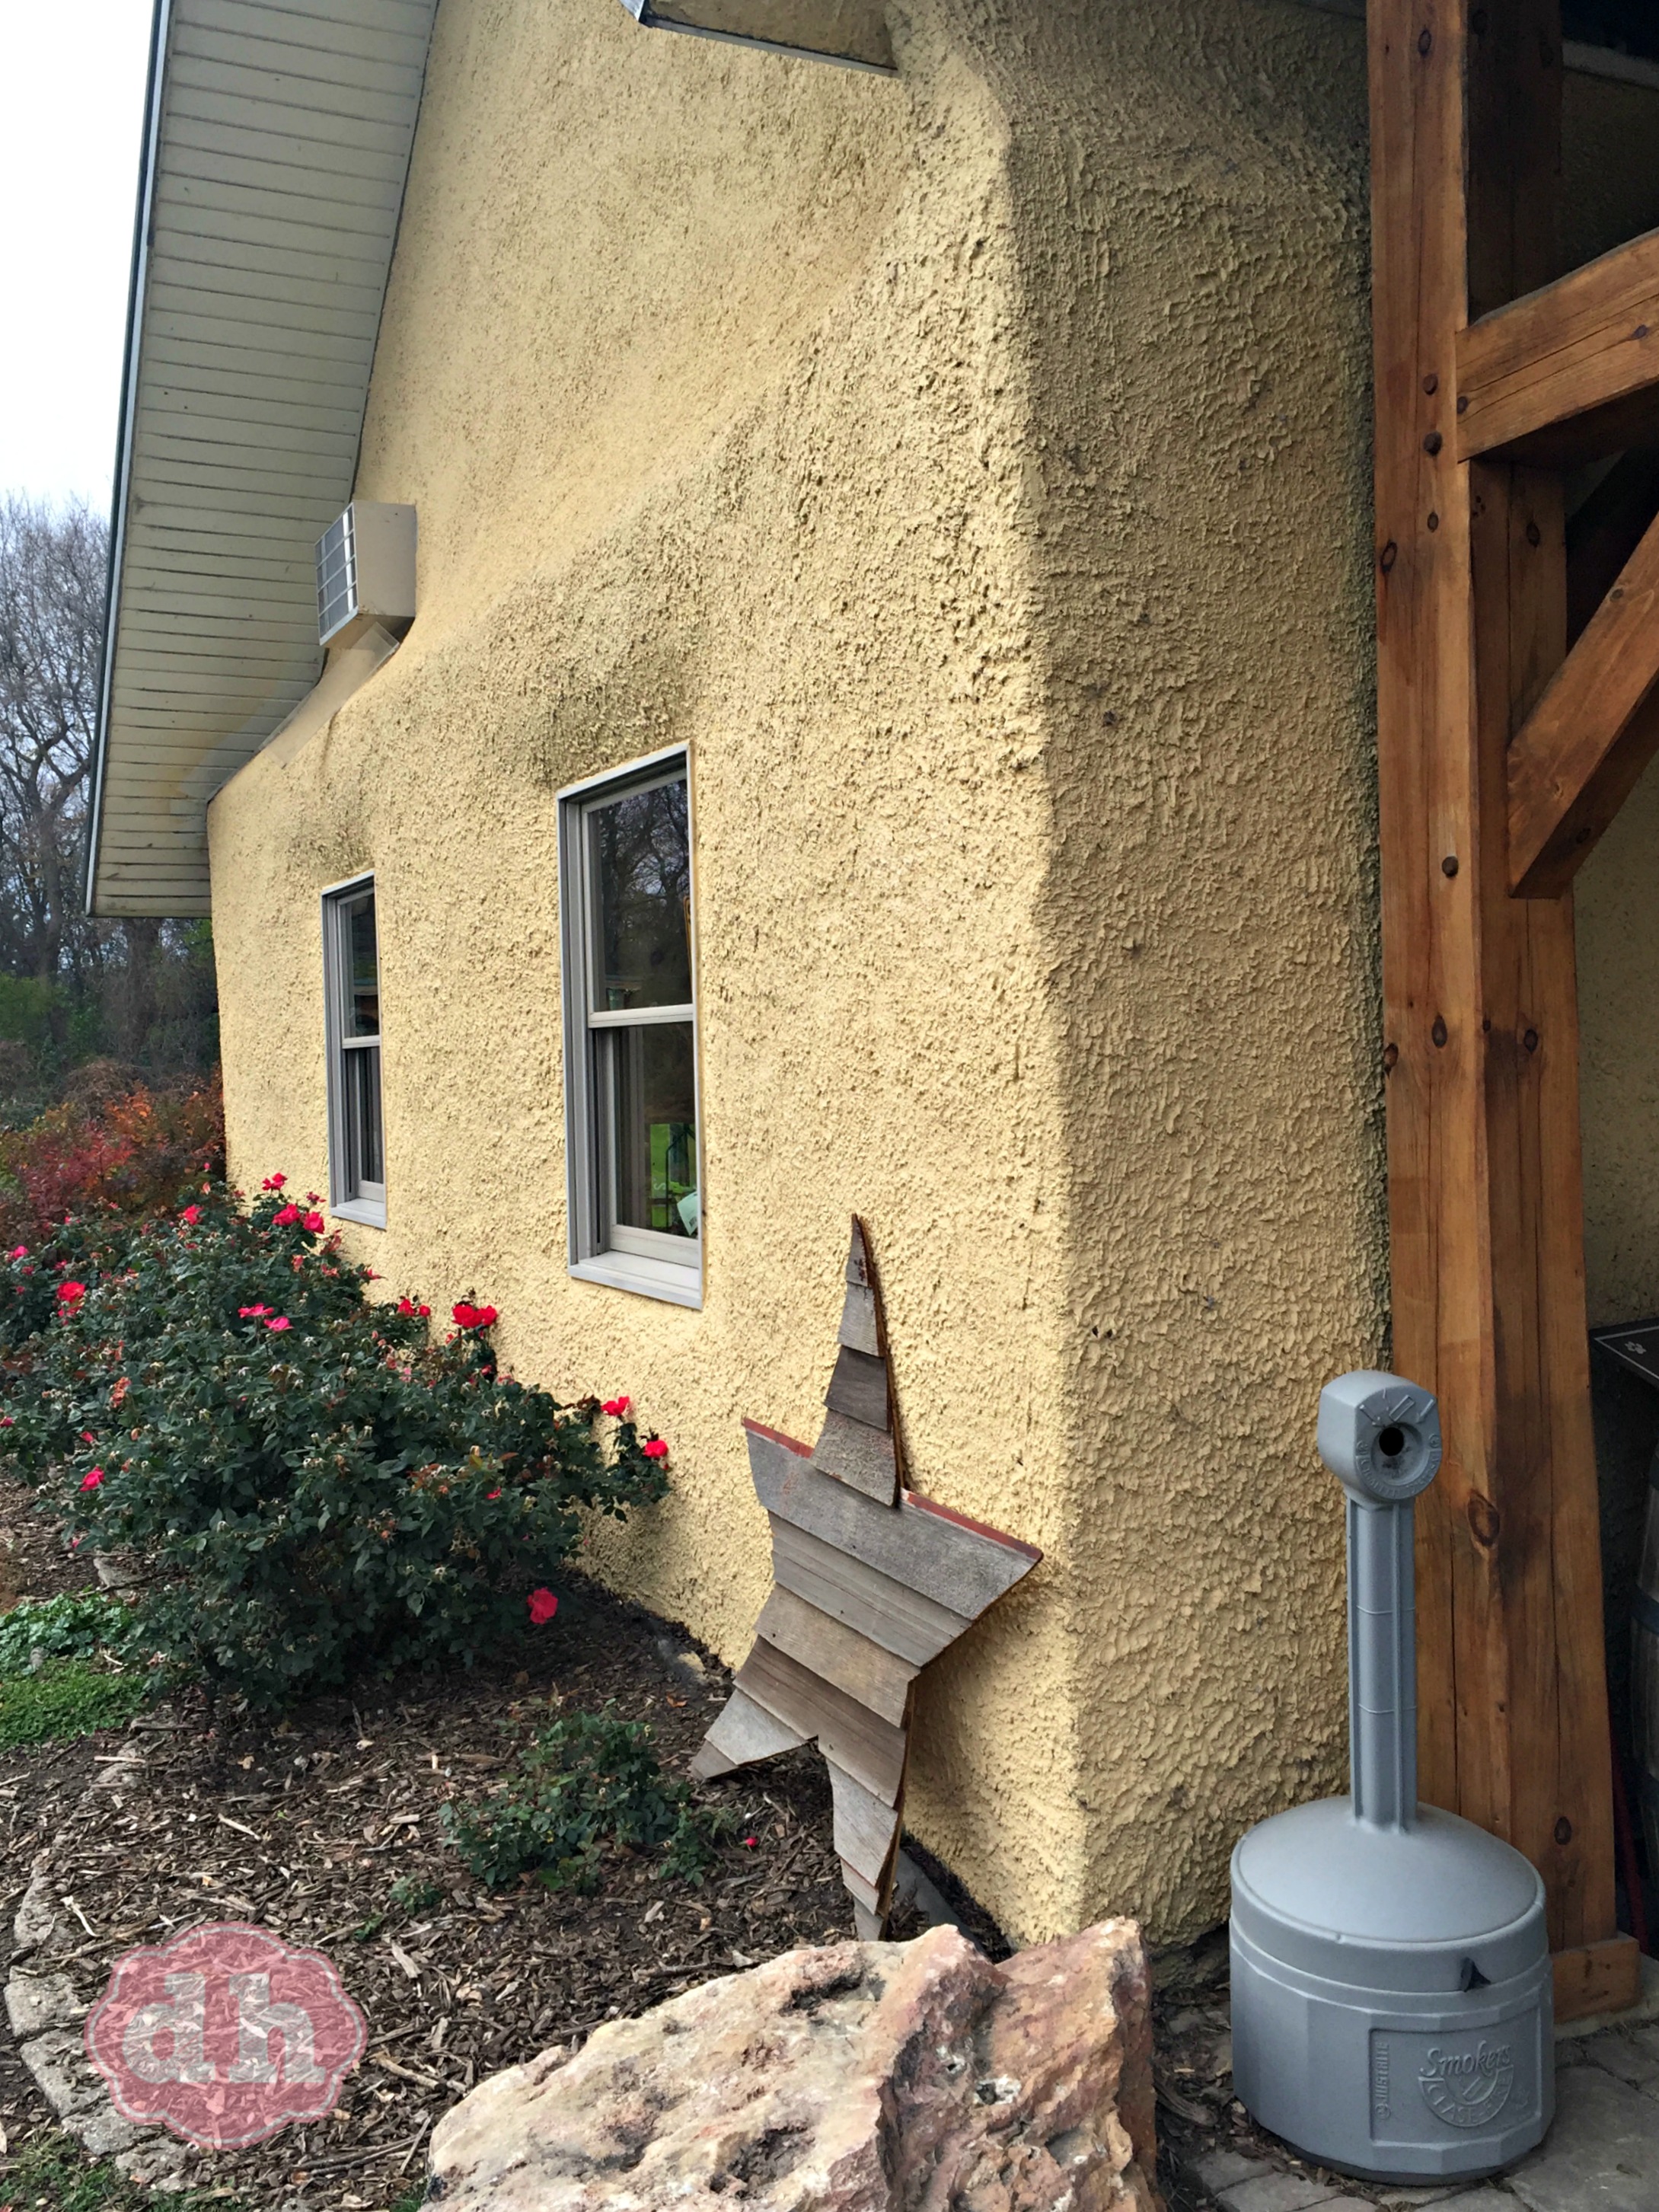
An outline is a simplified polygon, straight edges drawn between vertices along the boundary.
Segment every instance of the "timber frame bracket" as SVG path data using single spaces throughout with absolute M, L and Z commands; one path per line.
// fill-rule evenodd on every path
M 1562 278 L 1554 265 L 1561 101 L 1560 0 L 1370 0 L 1380 830 L 1395 1366 L 1439 1396 L 1447 1449 L 1442 1480 L 1418 1517 L 1421 1794 L 1514 1843 L 1544 1877 L 1560 2018 L 1629 2005 L 1640 1988 L 1635 1944 L 1617 1929 L 1595 1461 L 1589 1410 L 1571 877 L 1659 743 L 1659 532 L 1650 507 L 1602 544 L 1595 605 L 1571 642 L 1563 471 L 1659 438 L 1659 232 Z

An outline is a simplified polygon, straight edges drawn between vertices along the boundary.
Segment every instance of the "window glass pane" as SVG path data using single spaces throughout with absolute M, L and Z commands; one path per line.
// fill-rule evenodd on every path
M 622 1224 L 692 1239 L 701 1233 L 695 1100 L 693 1030 L 691 1024 L 664 1023 L 611 1032 L 615 1123 L 613 1133 L 617 1220 Z
M 364 1186 L 384 1184 L 379 1047 L 348 1049 L 343 1055 L 345 1096 L 345 1118 L 348 1150 L 348 1196 L 360 1196 Z
M 589 811 L 590 861 L 597 896 L 594 1000 L 596 1011 L 620 1012 L 634 1008 L 690 1004 L 692 996 L 689 921 L 690 881 L 687 790 L 683 779 L 629 794 Z
M 374 899 L 372 892 L 348 902 L 345 910 L 346 1001 L 343 1014 L 343 1033 L 348 1036 L 373 1036 L 380 1033 L 378 965 Z

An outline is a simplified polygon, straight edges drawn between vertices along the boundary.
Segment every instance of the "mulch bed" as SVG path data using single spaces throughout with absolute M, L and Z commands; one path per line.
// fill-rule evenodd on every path
M 477 1799 L 555 1713 L 614 1705 L 623 1718 L 648 1720 L 665 1771 L 681 1774 L 730 1686 L 726 1672 L 682 1632 L 568 1573 L 557 1619 L 498 1668 L 405 1676 L 257 1727 L 186 1699 L 119 1734 L 0 1759 L 0 1957 L 9 1948 L 11 1917 L 38 1855 L 70 1815 L 91 1773 L 136 1736 L 149 1752 L 139 1782 L 104 1794 L 56 1844 L 50 1869 L 86 1932 L 66 1966 L 82 1998 L 94 2000 L 119 1954 L 209 1920 L 246 1918 L 331 1956 L 368 2022 L 369 2049 L 330 2118 L 242 2152 L 202 2155 L 190 2179 L 251 2207 L 389 2208 L 419 2191 L 430 2127 L 477 2081 L 559 2043 L 574 2048 L 596 2026 L 794 1947 L 848 1938 L 852 1914 L 833 1850 L 828 1777 L 817 1753 L 801 1751 L 713 1785 L 708 1795 L 738 1813 L 738 1827 L 700 1887 L 659 1875 L 653 1858 L 617 1857 L 595 1895 L 550 1892 L 533 1881 L 494 1893 L 478 1885 L 442 1838 L 437 1814 L 447 1798 Z M 0 1502 L 27 1595 L 87 1583 L 34 1534 L 40 1525 L 16 1492 Z M 51 2120 L 0 2020 L 0 2118 L 13 2150 Z M 970 1909 L 963 1917 L 996 1956 L 1006 1954 L 1000 1930 Z M 897 1915 L 894 1936 L 917 1932 Z

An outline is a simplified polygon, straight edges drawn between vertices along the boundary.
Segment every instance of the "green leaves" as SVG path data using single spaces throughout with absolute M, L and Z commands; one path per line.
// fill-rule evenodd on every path
M 22 1469 L 88 1542 L 142 1555 L 151 1572 L 143 1611 L 144 1639 L 173 1665 L 270 1707 L 343 1684 L 367 1668 L 471 1661 L 526 1624 L 525 1593 L 570 1551 L 587 1510 L 618 1514 L 662 1497 L 667 1486 L 626 1421 L 598 1432 L 594 1401 L 572 1407 L 499 1374 L 483 1333 L 458 1333 L 434 1345 L 417 1305 L 372 1299 L 368 1272 L 350 1264 L 275 1191 L 244 1212 L 219 1188 L 179 1214 L 101 1235 L 95 1257 L 83 1243 L 75 1261 L 85 1295 L 36 1328 L 4 1381 L 7 1435 Z M 0 1262 L 0 1304 L 39 1311 L 40 1285 L 18 1262 Z
M 599 1714 L 580 1712 L 553 1723 L 525 1754 L 520 1772 L 480 1806 L 442 1808 L 444 1832 L 475 1876 L 491 1887 L 503 1887 L 533 1871 L 549 1888 L 590 1891 L 598 1886 L 605 1858 L 617 1849 L 662 1851 L 664 1870 L 697 1882 L 714 1856 L 713 1841 L 732 1824 L 731 1814 L 696 1806 L 688 1785 L 665 1778 L 655 1758 L 648 1724 L 623 1721 L 610 1705 Z

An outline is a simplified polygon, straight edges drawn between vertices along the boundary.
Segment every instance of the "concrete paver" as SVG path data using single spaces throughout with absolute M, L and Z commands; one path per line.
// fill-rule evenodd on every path
M 1200 2185 L 1213 2195 L 1236 2184 L 1277 2170 L 1270 2161 L 1252 2158 L 1229 2148 L 1213 2150 L 1192 2161 L 1189 2170 Z
M 1503 2176 L 1504 2186 L 1534 2212 L 1653 2212 L 1659 2204 L 1659 2103 L 1595 2063 L 1564 2068 L 1558 2072 L 1556 2119 L 1544 2143 Z
M 1308 2208 L 1327 2204 L 1339 2195 L 1338 2185 L 1316 2182 L 1305 2176 L 1283 2172 L 1271 2172 L 1217 2191 L 1224 2212 L 1308 2212 Z

